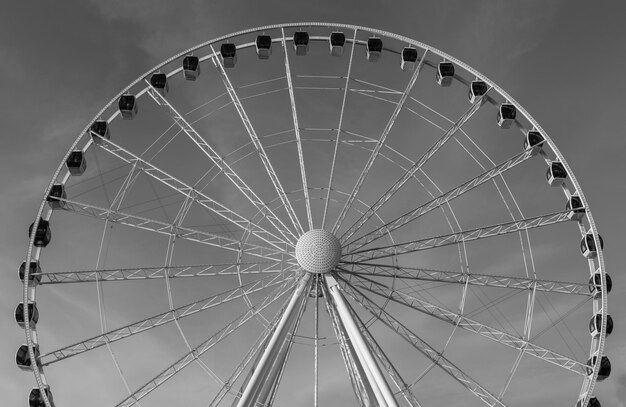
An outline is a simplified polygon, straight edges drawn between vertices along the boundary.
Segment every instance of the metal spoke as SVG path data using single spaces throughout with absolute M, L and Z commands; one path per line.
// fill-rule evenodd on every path
M 318 368 L 319 360 L 318 356 L 319 352 L 319 298 L 321 293 L 321 289 L 320 284 L 321 284 L 320 275 L 315 275 L 315 297 L 314 320 L 314 403 L 314 407 L 318 407 L 319 373 Z
M 360 291 L 352 285 L 346 283 L 343 287 L 347 294 L 351 296 L 358 304 L 368 311 L 378 320 L 395 332 L 412 346 L 438 366 L 453 378 L 482 400 L 486 404 L 490 406 L 506 407 L 499 399 L 487 390 L 475 380 L 461 369 L 455 365 L 438 351 L 397 320 L 381 307 L 366 296 Z
M 332 233 L 335 234 L 340 227 L 346 215 L 358 193 L 373 164 L 385 142 L 387 137 L 393 126 L 408 96 L 420 73 L 427 51 L 426 50 L 408 83 L 390 118 L 365 166 L 358 179 L 352 191 L 332 229 Z
M 443 282 L 515 289 L 522 290 L 535 290 L 539 291 L 591 296 L 589 283 L 568 282 L 527 278 L 448 271 L 403 266 L 372 263 L 353 263 L 345 262 L 343 266 L 355 266 L 359 271 L 343 270 L 351 274 L 378 277 L 386 277 L 437 282 Z
M 216 52 L 213 46 L 210 46 L 214 56 L 212 59 L 221 74 L 223 82 L 240 117 L 255 147 L 280 199 L 284 206 L 291 221 L 299 234 L 303 234 L 303 229 L 288 198 L 268 157 L 255 131 L 227 74 L 225 69 Z
M 42 355 L 41 360 L 43 366 L 48 365 L 73 356 L 77 355 L 140 333 L 174 321 L 218 306 L 268 288 L 282 284 L 293 279 L 293 276 L 285 280 L 280 276 L 276 276 L 271 279 L 267 278 L 250 283 L 176 308 L 132 323 L 124 326 L 55 350 Z
M 157 91 L 148 83 L 148 93 L 155 101 L 159 105 L 167 108 L 174 121 L 192 140 L 203 152 L 246 197 L 268 220 L 287 241 L 293 241 L 296 237 L 291 231 L 257 195 L 239 176 L 230 166 L 204 139 L 195 129 L 169 102 L 162 94 Z
M 182 195 L 235 225 L 244 230 L 250 230 L 253 235 L 273 246 L 279 249 L 284 249 L 292 244 L 289 239 L 284 240 L 247 219 L 220 203 L 214 200 L 199 190 L 186 184 L 138 156 L 117 145 L 109 140 L 102 139 L 98 146 L 133 166 L 133 171 L 139 170 L 182 194 Z
M 290 291 L 296 281 L 285 281 L 281 286 L 266 297 L 254 307 L 247 310 L 211 336 L 181 358 L 172 364 L 117 405 L 116 407 L 128 407 L 137 405 L 139 401 L 157 388 L 199 357 L 206 352 L 236 331 L 243 325 L 289 291 Z
M 534 155 L 534 149 L 530 149 L 518 154 L 485 172 L 454 188 L 446 192 L 426 203 L 406 213 L 369 233 L 354 240 L 345 246 L 347 251 L 354 251 L 382 237 L 387 233 L 402 227 L 424 215 L 434 209 L 446 204 L 456 198 L 491 180 L 514 167 L 526 161 Z M 371 216 L 371 215 L 366 218 L 362 216 L 360 221 L 356 223 L 351 229 L 352 233 L 344 235 L 346 240 L 363 225 Z
M 409 253 L 454 244 L 492 237 L 524 230 L 532 229 L 569 221 L 568 214 L 570 211 L 566 211 L 498 224 L 486 227 L 468 230 L 450 234 L 427 238 L 380 247 L 360 250 L 344 255 L 344 257 L 349 256 L 353 256 L 353 261 L 371 260 Z
M 467 330 L 546 361 L 583 376 L 588 376 L 587 365 L 542 347 L 527 340 L 507 333 L 468 318 L 463 315 L 396 290 L 383 284 L 361 276 L 353 276 L 357 281 L 349 281 L 339 276 L 344 283 L 350 284 L 354 287 L 366 290 L 381 297 L 395 302 Z
M 368 210 L 363 216 L 342 235 L 341 239 L 342 243 L 348 239 L 380 209 L 416 172 L 420 170 L 423 165 L 461 128 L 483 104 L 486 98 L 481 96 L 471 106 L 444 134 L 441 138 L 422 155 L 419 160 L 414 163 L 409 170 L 404 173 Z
M 186 265 L 151 267 L 119 268 L 110 269 L 82 270 L 62 272 L 36 273 L 30 274 L 41 279 L 40 284 L 61 284 L 81 282 L 141 280 L 163 279 L 167 274 L 167 278 L 202 277 L 243 274 L 250 275 L 258 275 L 284 273 L 287 266 L 296 265 L 296 263 L 272 262 L 260 262 L 256 263 L 236 263 L 214 264 Z
M 313 225 L 311 211 L 309 194 L 304 162 L 300 132 L 297 113 L 290 65 L 284 29 L 281 28 L 286 74 L 288 85 L 291 106 L 298 153 L 303 189 L 305 200 L 309 230 L 313 230 Z
M 65 199 L 60 199 L 65 203 L 64 210 L 71 211 L 79 214 L 88 216 L 145 230 L 152 231 L 166 235 L 175 235 L 179 238 L 213 246 L 232 251 L 238 251 L 241 244 L 239 240 L 234 239 L 168 223 L 124 213 L 110 209 L 103 208 L 92 205 Z M 293 257 L 285 252 L 265 247 L 250 243 L 243 243 L 246 248 L 246 253 L 258 257 L 270 260 L 277 261 Z
M 353 315 L 360 326 L 360 329 L 373 352 L 386 370 L 396 386 L 407 402 L 412 406 L 421 407 L 420 403 L 412 392 L 408 384 L 404 380 L 391 362 L 378 343 L 369 331 L 364 323 L 355 311 L 350 307 Z
M 325 229 L 326 219 L 332 186 L 337 154 L 341 132 L 347 95 L 348 91 L 353 59 L 357 31 L 355 28 L 352 43 L 348 67 L 342 102 L 337 130 L 335 143 L 327 192 L 324 209 L 322 224 L 322 229 Z

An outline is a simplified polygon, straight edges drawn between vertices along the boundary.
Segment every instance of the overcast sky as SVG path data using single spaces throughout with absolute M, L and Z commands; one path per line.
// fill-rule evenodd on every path
M 619 2 L 549 1 L 441 1 L 433 2 L 399 1 L 393 2 L 371 1 L 348 2 L 326 1 L 206 1 L 85 1 L 5 3 L 0 19 L 0 82 L 2 86 L 0 133 L 5 146 L 0 150 L 2 169 L 0 176 L 2 191 L 0 249 L 2 316 L 0 326 L 4 338 L 0 343 L 0 390 L 6 406 L 26 405 L 26 396 L 34 381 L 31 374 L 20 372 L 14 365 L 15 350 L 25 339 L 12 318 L 14 308 L 21 298 L 21 287 L 15 273 L 27 249 L 27 229 L 37 210 L 43 190 L 68 147 L 92 116 L 128 83 L 164 59 L 203 41 L 245 28 L 283 22 L 322 21 L 357 24 L 401 34 L 433 46 L 460 59 L 492 79 L 520 102 L 550 135 L 571 166 L 587 198 L 605 245 L 605 261 L 615 286 L 608 302 L 616 327 L 606 346 L 613 366 L 612 378 L 598 385 L 595 392 L 605 406 L 624 406 L 626 395 L 626 354 L 625 317 L 618 312 L 626 307 L 624 267 L 626 263 L 623 211 L 626 141 L 623 109 L 626 86 L 621 74 L 626 70 L 623 17 L 626 7 Z

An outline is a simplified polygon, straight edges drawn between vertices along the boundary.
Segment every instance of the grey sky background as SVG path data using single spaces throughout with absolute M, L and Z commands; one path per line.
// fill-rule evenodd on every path
M 124 86 L 158 62 L 195 44 L 237 30 L 274 23 L 301 21 L 326 21 L 374 27 L 407 36 L 433 46 L 458 58 L 492 79 L 521 103 L 550 135 L 571 166 L 589 202 L 599 230 L 604 239 L 606 267 L 615 284 L 609 300 L 609 310 L 617 326 L 608 341 L 607 352 L 614 367 L 611 378 L 597 385 L 596 393 L 604 406 L 624 406 L 626 395 L 626 319 L 622 311 L 626 308 L 624 266 L 626 259 L 624 229 L 626 126 L 623 119 L 625 84 L 622 77 L 626 67 L 624 16 L 626 6 L 616 1 L 496 1 L 384 2 L 380 1 L 342 2 L 322 0 L 308 2 L 256 1 L 116 1 L 73 1 L 4 4 L 0 22 L 0 81 L 2 87 L 0 133 L 2 141 L 0 183 L 2 190 L 0 249 L 0 303 L 3 311 L 0 317 L 0 389 L 4 406 L 26 405 L 26 397 L 34 382 L 32 374 L 21 372 L 14 365 L 15 350 L 24 341 L 22 332 L 13 321 L 12 313 L 22 294 L 16 272 L 27 248 L 27 228 L 36 213 L 43 191 L 66 149 L 94 114 Z

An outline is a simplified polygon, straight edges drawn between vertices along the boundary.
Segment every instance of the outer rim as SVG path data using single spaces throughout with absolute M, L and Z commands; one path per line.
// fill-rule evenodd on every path
M 492 81 L 468 65 L 448 54 L 428 45 L 404 36 L 377 29 L 361 26 L 348 24 L 321 22 L 298 22 L 294 23 L 273 24 L 242 30 L 226 35 L 220 36 L 183 51 L 164 61 L 140 76 L 111 99 L 88 123 L 69 148 L 44 191 L 41 203 L 34 221 L 35 228 L 44 212 L 47 203 L 46 199 L 50 190 L 64 167 L 65 162 L 72 150 L 74 150 L 95 120 L 99 119 L 111 105 L 117 101 L 119 97 L 152 73 L 185 55 L 223 40 L 259 31 L 291 27 L 317 27 L 340 28 L 362 31 L 397 40 L 425 49 L 455 64 L 489 84 L 497 92 L 516 108 L 542 135 L 552 151 L 563 165 L 568 173 L 568 177 L 586 210 L 586 217 L 589 224 L 589 229 L 593 234 L 597 251 L 597 270 L 593 260 L 589 260 L 590 274 L 598 270 L 601 275 L 602 286 L 601 297 L 599 306 L 602 313 L 602 331 L 598 338 L 591 341 L 590 355 L 595 354 L 603 355 L 605 344 L 605 329 L 607 313 L 607 299 L 604 257 L 601 249 L 596 226 L 586 198 L 571 168 L 550 137 L 534 118 L 512 97 Z M 587 404 L 595 386 L 600 366 L 600 358 L 598 358 L 592 375 L 584 379 L 580 394 L 584 397 L 583 405 Z M 28 265 L 31 260 L 38 260 L 40 253 L 40 249 L 34 247 L 35 233 L 30 236 L 28 249 L 24 260 Z M 42 373 L 35 362 L 32 369 L 38 386 L 42 392 L 43 398 L 47 407 L 52 407 L 44 391 L 45 385 L 42 378 Z M 30 327 L 27 323 L 24 329 L 31 360 L 35 360 L 33 333 Z M 31 267 L 26 267 L 24 276 L 22 301 L 27 304 L 30 299 L 28 280 Z M 24 307 L 24 318 L 28 320 L 28 307 Z M 51 211 L 47 210 L 44 219 L 49 219 Z M 32 301 L 37 290 L 33 289 Z

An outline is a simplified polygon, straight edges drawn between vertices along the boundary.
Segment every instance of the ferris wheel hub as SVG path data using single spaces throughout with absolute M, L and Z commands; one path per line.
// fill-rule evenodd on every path
M 341 245 L 338 238 L 333 234 L 325 230 L 319 229 L 314 229 L 303 234 L 299 239 L 296 245 L 296 258 L 300 266 L 308 272 L 317 274 L 326 273 L 332 270 L 339 262 L 341 255 Z

